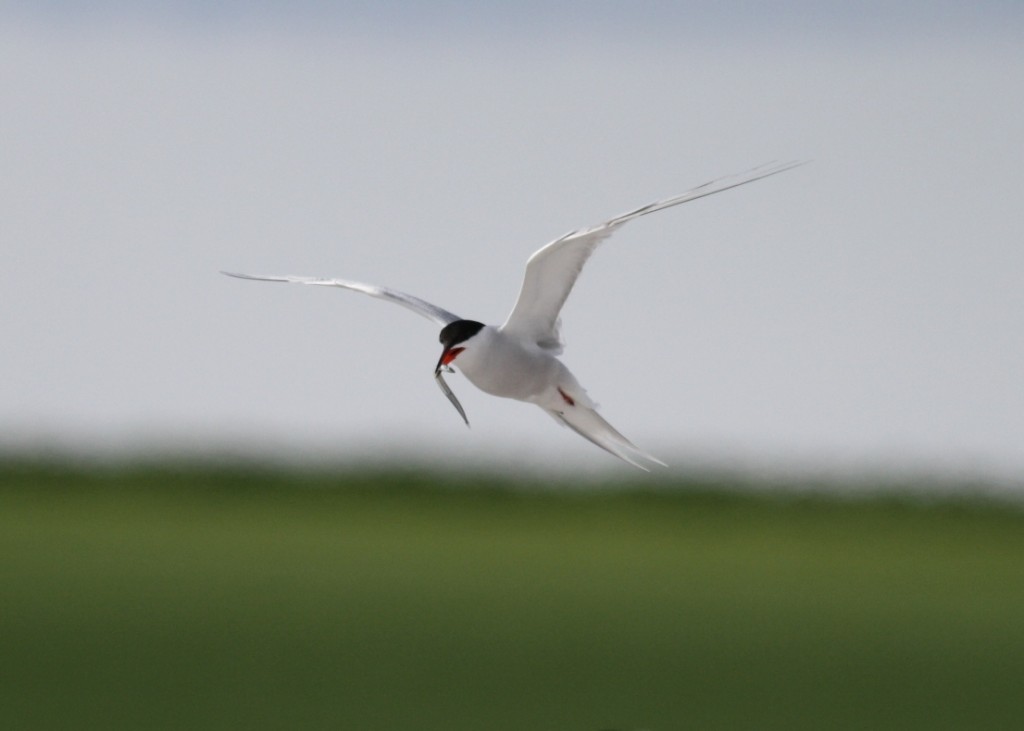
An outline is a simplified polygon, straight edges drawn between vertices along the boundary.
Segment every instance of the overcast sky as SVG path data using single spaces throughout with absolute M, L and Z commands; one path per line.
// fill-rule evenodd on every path
M 268 450 L 335 457 L 418 452 L 503 466 L 560 463 L 590 470 L 629 470 L 531 407 L 482 395 L 458 375 L 450 378 L 473 423 L 468 431 L 430 377 L 439 352 L 436 328 L 413 314 L 351 292 L 228 280 L 217 270 L 344 277 L 398 287 L 472 319 L 500 324 L 515 300 L 526 257 L 563 232 L 773 159 L 813 159 L 798 170 L 628 224 L 587 265 L 563 313 L 567 362 L 616 428 L 675 466 L 702 462 L 859 470 L 888 465 L 978 472 L 1024 480 L 1024 51 L 1024 6 L 1017 2 L 565 3 L 282 3 L 0 2 L 0 217 L 4 256 L 0 274 L 0 435 L 7 446 L 59 446 L 118 453 L 143 448 Z

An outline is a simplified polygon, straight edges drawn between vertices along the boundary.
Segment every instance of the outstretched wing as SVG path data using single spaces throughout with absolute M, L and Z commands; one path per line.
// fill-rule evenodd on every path
M 411 295 L 385 287 L 338 279 L 292 276 L 260 276 L 222 271 L 225 275 L 242 279 L 262 281 L 280 282 L 339 287 L 363 293 L 376 298 L 395 303 L 443 326 L 462 318 L 442 308 Z
M 556 354 L 562 350 L 558 316 L 582 268 L 597 246 L 622 225 L 636 218 L 762 179 L 786 171 L 803 164 L 802 161 L 764 165 L 740 174 L 711 181 L 674 197 L 651 203 L 592 227 L 573 231 L 551 242 L 534 253 L 528 260 L 524 279 L 518 300 L 501 330 L 526 342 L 532 342 L 544 349 Z
M 220 273 L 236 278 L 260 281 L 295 283 L 322 286 L 333 286 L 360 292 L 376 298 L 395 303 L 443 326 L 462 318 L 444 309 L 411 295 L 388 288 L 345 280 L 295 276 L 259 276 L 223 271 Z M 469 425 L 463 408 L 444 380 L 439 369 L 435 374 L 435 378 L 440 388 L 465 421 Z

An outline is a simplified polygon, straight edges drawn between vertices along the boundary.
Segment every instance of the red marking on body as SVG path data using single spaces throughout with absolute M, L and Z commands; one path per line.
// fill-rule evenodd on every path
M 562 389 L 560 387 L 556 388 L 563 399 L 568 405 L 573 406 L 575 405 L 575 400 Z
M 442 357 L 442 364 L 446 366 L 450 364 L 459 354 L 466 349 L 463 347 L 456 347 L 445 351 Z

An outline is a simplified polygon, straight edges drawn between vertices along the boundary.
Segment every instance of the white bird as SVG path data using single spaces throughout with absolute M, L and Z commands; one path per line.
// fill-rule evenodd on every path
M 636 218 L 790 170 L 804 162 L 789 162 L 762 166 L 734 176 L 713 180 L 674 197 L 657 201 L 588 228 L 571 231 L 536 251 L 528 260 L 519 298 L 505 322 L 499 328 L 463 318 L 411 295 L 393 289 L 341 279 L 294 276 L 258 276 L 223 271 L 225 275 L 245 279 L 338 287 L 356 291 L 398 304 L 442 326 L 439 339 L 444 348 L 434 371 L 436 382 L 468 425 L 465 411 L 443 378 L 443 371 L 453 372 L 454 363 L 476 387 L 489 394 L 536 404 L 555 419 L 592 443 L 638 468 L 648 470 L 638 459 L 666 465 L 638 448 L 597 413 L 594 402 L 565 365 L 556 357 L 562 352 L 559 313 L 586 261 L 598 245 L 624 224 Z

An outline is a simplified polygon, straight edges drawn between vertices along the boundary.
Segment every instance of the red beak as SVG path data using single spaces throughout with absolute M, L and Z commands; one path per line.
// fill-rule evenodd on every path
M 458 355 L 466 349 L 463 347 L 453 347 L 445 350 L 442 354 L 435 369 L 435 373 L 441 370 L 442 367 L 447 366 L 452 362 L 453 362 Z

